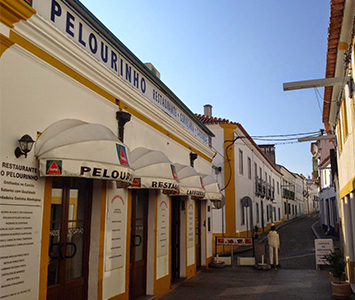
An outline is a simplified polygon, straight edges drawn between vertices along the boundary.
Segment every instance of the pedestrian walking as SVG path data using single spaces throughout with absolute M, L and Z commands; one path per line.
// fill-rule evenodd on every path
M 280 266 L 279 263 L 278 256 L 278 252 L 280 248 L 280 242 L 279 235 L 273 222 L 271 225 L 271 229 L 268 234 L 269 253 L 269 257 L 270 265 L 276 269 Z

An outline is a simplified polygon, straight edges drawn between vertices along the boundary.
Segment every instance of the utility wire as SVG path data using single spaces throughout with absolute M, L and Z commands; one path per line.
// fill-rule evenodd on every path
M 274 137 L 284 137 L 293 136 L 306 135 L 315 134 L 319 133 L 319 130 L 317 130 L 317 131 L 301 133 L 284 134 L 275 135 L 271 135 L 255 136 L 250 136 L 253 138 L 257 138 L 261 137 L 259 138 Z

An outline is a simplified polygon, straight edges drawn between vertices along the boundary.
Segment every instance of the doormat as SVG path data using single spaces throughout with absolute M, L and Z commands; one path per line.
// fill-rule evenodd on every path
M 186 287 L 195 287 L 197 284 L 197 282 L 185 282 L 181 284 L 181 286 Z
M 203 269 L 202 272 L 212 273 L 216 271 L 215 270 L 208 268 L 210 269 Z

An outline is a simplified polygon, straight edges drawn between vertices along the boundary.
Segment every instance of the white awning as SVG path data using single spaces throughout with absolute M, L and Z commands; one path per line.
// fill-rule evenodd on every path
M 178 192 L 179 184 L 178 178 L 175 167 L 169 159 L 160 151 L 147 149 L 142 147 L 134 149 L 130 154 L 131 165 L 134 170 L 133 173 L 133 182 L 130 188 L 160 189 L 165 193 L 173 193 Z
M 202 200 L 211 200 L 216 208 L 220 208 L 224 206 L 225 204 L 225 197 L 222 193 L 220 187 L 218 183 L 212 176 L 204 174 L 200 174 L 203 182 L 204 187 L 206 191 L 205 196 Z
M 212 176 L 204 174 L 200 174 L 203 182 L 204 187 L 206 191 L 205 195 L 204 200 L 218 201 L 222 201 L 223 195 L 221 192 L 220 188 L 218 183 Z
M 128 147 L 121 142 L 109 128 L 99 124 L 93 124 L 73 119 L 66 119 L 56 122 L 45 129 L 35 144 L 35 155 L 40 162 L 40 176 L 55 176 L 78 177 L 117 181 L 117 187 L 128 187 L 132 182 L 132 170 L 130 165 L 129 152 Z
M 184 196 L 190 196 L 193 198 L 203 198 L 205 195 L 205 189 L 204 189 L 201 177 L 199 173 L 195 171 L 195 169 L 190 166 L 178 164 L 178 163 L 173 164 L 175 165 L 180 184 L 179 187 L 179 193 L 173 195 Z

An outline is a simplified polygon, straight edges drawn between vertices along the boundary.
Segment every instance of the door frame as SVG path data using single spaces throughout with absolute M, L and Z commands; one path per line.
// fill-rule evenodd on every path
M 171 235 L 171 257 L 170 261 L 171 275 L 171 283 L 174 284 L 180 277 L 180 266 L 181 262 L 180 255 L 181 227 L 181 217 L 180 213 L 181 207 L 181 198 L 177 196 L 172 198 L 171 203 L 171 231 L 170 229 Z M 177 244 L 173 244 L 174 240 L 177 241 Z
M 87 299 L 88 295 L 89 265 L 90 245 L 91 225 L 91 220 L 93 196 L 93 180 L 84 178 L 80 178 L 80 180 L 86 180 L 86 188 L 87 194 L 86 198 L 84 226 L 83 262 L 82 276 L 81 278 L 67 281 L 67 285 L 71 285 L 74 281 L 74 280 L 83 281 L 82 286 L 83 288 L 82 299 Z M 45 270 L 45 284 L 40 287 L 44 287 L 46 292 L 45 297 L 46 299 L 52 294 L 58 293 L 59 296 L 65 293 L 65 285 L 61 286 L 58 284 L 48 287 L 48 254 L 50 242 L 51 207 L 52 203 L 52 197 L 53 179 L 46 181 L 45 194 L 45 201 L 44 210 L 43 225 L 47 230 L 42 229 L 42 233 L 47 233 L 47 238 L 42 238 L 42 246 L 41 253 L 43 258 L 44 251 L 47 258 Z M 63 177 L 63 202 L 65 202 L 69 209 L 70 202 L 71 177 Z M 68 222 L 68 211 L 63 214 L 61 221 L 63 224 L 63 220 Z M 62 258 L 59 263 L 62 268 L 65 262 Z M 41 270 L 43 265 L 43 261 L 41 258 Z M 68 230 L 67 223 L 64 228 Z M 41 271 L 41 279 L 43 278 L 43 274 Z M 62 237 L 60 242 L 63 242 Z
M 195 200 L 195 240 L 195 249 L 196 269 L 197 271 L 201 269 L 202 267 L 202 240 L 201 236 L 202 230 L 202 214 L 201 216 L 202 205 L 201 200 Z
M 147 291 L 147 261 L 148 229 L 148 217 L 149 195 L 149 190 L 143 189 L 138 190 L 132 190 L 131 198 L 130 223 L 129 225 L 131 229 L 130 231 L 129 258 L 129 299 L 135 299 L 141 296 L 146 295 Z M 136 205 L 134 202 L 136 197 L 140 197 L 139 193 L 144 193 L 142 202 L 145 204 L 143 214 L 144 229 L 143 236 L 143 246 L 144 276 L 144 280 L 143 284 L 144 294 L 138 295 L 131 294 L 132 288 L 132 282 L 134 282 L 134 278 L 135 274 L 133 269 L 132 258 L 133 260 L 135 255 L 133 250 L 132 243 L 137 242 L 134 240 L 132 240 L 133 233 L 132 226 L 133 219 L 135 219 L 135 209 Z

